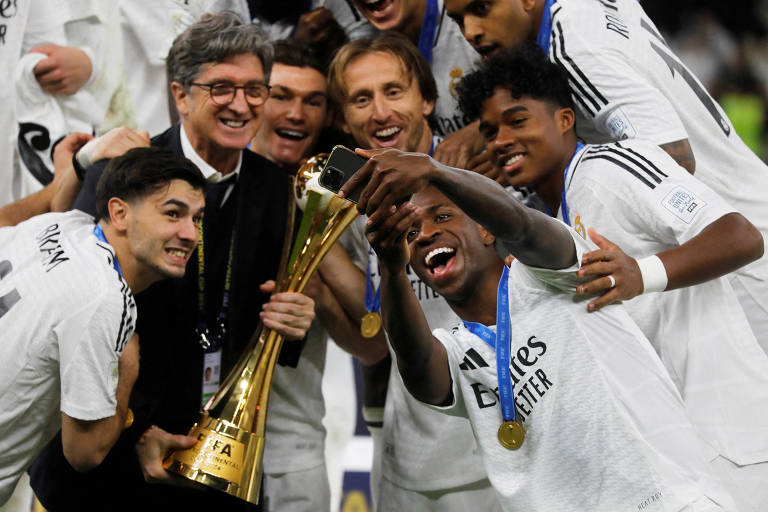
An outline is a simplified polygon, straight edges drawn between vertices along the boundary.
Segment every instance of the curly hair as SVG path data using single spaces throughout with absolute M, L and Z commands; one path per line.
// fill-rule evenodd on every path
M 529 96 L 535 99 L 550 102 L 558 108 L 573 108 L 573 102 L 565 73 L 556 65 L 550 61 L 547 55 L 533 42 L 527 42 L 515 50 L 506 49 L 499 52 L 477 70 L 465 76 L 457 88 L 459 106 L 464 115 L 472 119 L 479 119 L 484 102 L 492 97 L 496 88 L 502 88 L 508 90 L 513 98 Z

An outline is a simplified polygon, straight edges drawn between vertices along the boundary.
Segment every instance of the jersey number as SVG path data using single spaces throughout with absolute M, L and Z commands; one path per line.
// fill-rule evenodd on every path
M 15 288 L 4 295 L 0 296 L 0 319 L 22 298 Z M 11 272 L 12 268 L 11 262 L 7 260 L 0 261 L 0 281 Z
M 720 111 L 714 101 L 690 72 L 675 56 L 669 53 L 651 41 L 650 44 L 652 48 L 660 57 L 668 67 L 673 77 L 677 71 L 708 111 L 727 138 L 731 130 L 730 124 Z M 662 44 L 666 45 L 663 39 L 652 27 L 642 20 L 641 25 L 655 37 L 659 39 Z

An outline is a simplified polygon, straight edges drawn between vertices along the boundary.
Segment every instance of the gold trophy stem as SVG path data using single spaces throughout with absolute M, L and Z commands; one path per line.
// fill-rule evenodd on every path
M 189 435 L 198 437 L 198 443 L 190 449 L 174 452 L 164 462 L 166 469 L 189 479 L 254 503 L 259 502 L 269 391 L 278 357 L 283 341 L 282 335 L 260 324 L 240 359 L 227 376 L 217 392 L 203 408 L 200 418 L 190 430 Z M 302 292 L 313 273 L 331 246 L 357 215 L 353 204 L 334 196 L 316 197 L 308 199 L 298 237 L 294 244 L 293 254 L 289 257 L 290 240 L 293 234 L 293 200 L 288 215 L 281 267 L 278 276 L 276 291 Z

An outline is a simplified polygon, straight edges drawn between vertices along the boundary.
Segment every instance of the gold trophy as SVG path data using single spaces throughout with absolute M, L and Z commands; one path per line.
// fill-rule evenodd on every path
M 259 325 L 242 356 L 214 395 L 203 408 L 199 419 L 188 433 L 199 440 L 192 448 L 170 454 L 164 462 L 165 469 L 194 481 L 222 491 L 255 504 L 259 502 L 268 400 L 274 370 L 283 341 L 283 336 L 268 328 Z M 277 281 L 276 291 L 302 292 L 319 263 L 332 245 L 357 215 L 355 205 L 313 184 L 326 162 L 328 155 L 322 154 L 311 158 L 301 168 L 294 179 L 290 196 L 281 264 Z M 297 200 L 304 212 L 292 250 L 291 245 Z

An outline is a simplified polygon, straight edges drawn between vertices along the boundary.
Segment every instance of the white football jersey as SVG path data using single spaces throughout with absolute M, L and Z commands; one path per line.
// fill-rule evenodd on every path
M 0 87 L 0 125 L 4 126 L 0 139 L 0 207 L 19 199 L 40 188 L 41 184 L 31 185 L 36 181 L 20 168 L 17 152 L 19 128 L 15 111 L 16 97 L 15 89 L 12 85 L 20 58 L 34 47 L 44 44 L 53 44 L 66 45 L 66 39 L 63 25 L 58 16 L 58 2 L 54 0 L 31 0 L 23 2 L 14 2 L 5 7 L 0 18 L 0 28 L 2 32 L 0 58 L 0 67 L 3 71 L 5 86 Z M 47 135 L 38 132 L 27 134 L 28 139 L 37 134 L 42 140 Z
M 550 59 L 566 71 L 577 111 L 577 133 L 589 144 L 638 138 L 660 145 L 688 138 L 696 160 L 695 176 L 730 203 L 759 229 L 768 244 L 768 211 L 764 194 L 768 187 L 768 167 L 744 144 L 721 108 L 709 95 L 701 84 L 671 50 L 636 0 L 571 0 L 554 2 L 551 9 Z M 768 250 L 763 258 L 736 272 L 753 278 L 743 281 L 764 308 L 768 308 Z
M 438 24 L 432 51 L 432 57 L 431 70 L 437 85 L 438 97 L 435 107 L 434 115 L 435 121 L 435 133 L 443 137 L 463 127 L 474 120 L 465 117 L 458 107 L 456 92 L 456 87 L 460 82 L 463 76 L 475 70 L 480 62 L 480 56 L 463 36 L 459 27 L 454 21 L 446 15 L 443 0 L 438 0 Z
M 118 376 L 118 360 L 135 327 L 136 307 L 130 289 L 113 266 L 115 255 L 111 246 L 98 240 L 93 233 L 94 219 L 79 211 L 38 215 L 16 227 L 0 229 L 0 405 L 0 503 L 4 503 L 14 488 L 17 480 L 38 452 L 61 428 L 60 411 L 80 420 L 98 420 L 115 414 Z
M 376 30 L 359 11 L 350 0 L 311 0 L 310 6 L 312 10 L 323 7 L 330 11 L 350 41 L 366 37 L 371 37 L 376 34 Z M 251 20 L 269 35 L 270 39 L 275 40 L 290 38 L 295 30 L 295 24 L 287 20 L 282 20 L 272 23 L 260 17 L 256 17 Z
M 510 375 L 513 383 L 516 418 L 525 427 L 525 440 L 518 450 L 508 450 L 498 442 L 497 431 L 502 422 L 495 350 L 460 323 L 450 330 L 438 329 L 433 333 L 446 347 L 452 376 L 453 404 L 435 409 L 469 418 L 480 447 L 489 478 L 506 510 L 587 511 L 678 511 L 693 503 L 710 500 L 731 511 L 731 498 L 709 473 L 700 440 L 686 416 L 680 396 L 648 342 L 619 304 L 588 314 L 585 303 L 556 289 L 576 286 L 578 265 L 558 271 L 530 268 L 515 260 L 509 271 L 509 312 L 511 319 Z M 582 254 L 596 248 L 572 232 L 577 249 L 577 262 Z
M 325 363 L 328 334 L 316 319 L 307 332 L 306 341 L 284 341 L 281 353 L 283 364 L 278 363 L 275 368 L 268 406 L 264 460 L 264 470 L 270 474 L 300 471 L 325 464 L 325 444 L 326 430 L 322 423 L 325 412 L 325 404 L 321 385 Z M 285 358 L 283 352 L 293 355 Z
M 481 461 L 478 448 L 466 418 L 451 418 L 432 410 L 411 396 L 403 384 L 393 355 L 386 399 L 382 432 L 382 476 L 403 488 L 418 491 L 442 490 L 457 487 L 484 479 L 487 475 Z M 458 319 L 443 298 L 421 281 L 409 266 L 408 271 L 413 288 L 431 328 L 454 326 Z M 380 281 L 377 257 L 364 236 L 366 217 L 360 216 L 349 229 L 350 236 L 345 238 L 351 258 L 365 272 L 368 261 L 373 287 L 378 288 Z
M 651 342 L 683 397 L 688 415 L 694 425 L 717 453 L 741 465 L 768 461 L 768 358 L 757 343 L 728 279 L 722 277 L 698 285 L 675 290 L 645 294 L 624 303 L 628 312 Z M 646 257 L 685 243 L 722 216 L 734 211 L 721 197 L 688 173 L 658 146 L 641 140 L 601 145 L 586 145 L 574 158 L 566 176 L 566 207 L 571 226 L 585 239 L 589 226 L 616 244 L 626 253 L 635 258 Z M 557 217 L 563 221 L 564 211 L 562 204 Z

